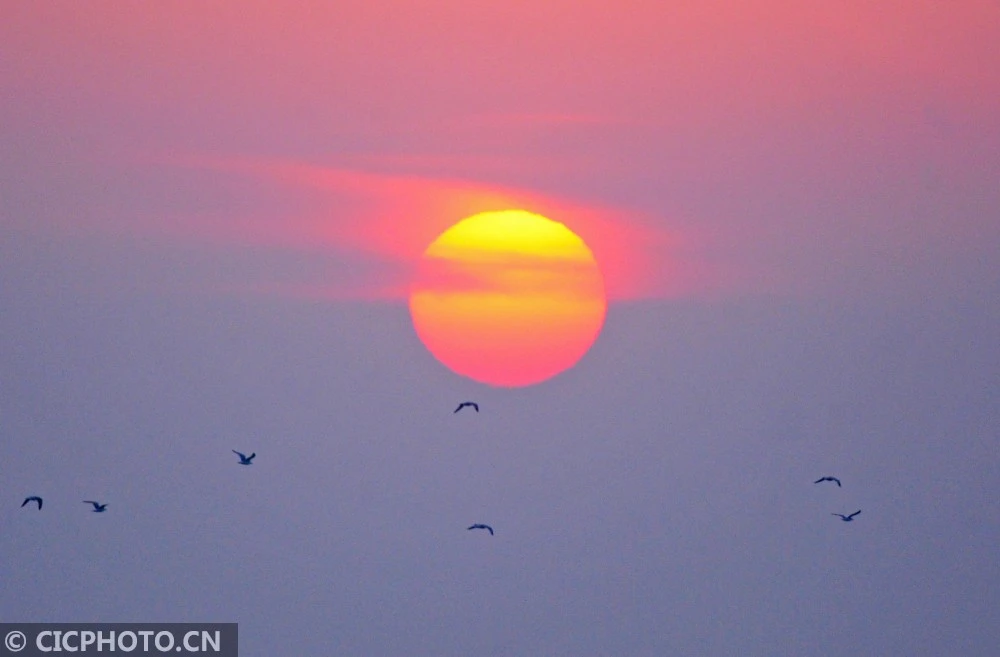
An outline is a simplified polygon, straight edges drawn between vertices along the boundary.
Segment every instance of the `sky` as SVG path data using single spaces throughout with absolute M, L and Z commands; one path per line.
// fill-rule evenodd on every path
M 268 3 L 4 3 L 0 39 L 0 620 L 15 622 L 239 622 L 243 655 L 635 655 L 873 655 L 995 655 L 1000 641 L 1000 399 L 1000 6 L 994 0 L 791 2 L 475 2 Z M 535 387 L 495 388 L 454 374 L 423 348 L 408 313 L 407 291 L 422 250 L 447 227 L 476 212 L 514 207 L 560 220 L 587 241 L 602 271 L 609 302 L 602 333 L 575 367 Z M 45 497 L 42 512 L 18 507 L 28 494 Z M 232 449 L 259 454 L 252 467 L 240 467 Z M 451 413 L 466 398 L 480 402 L 481 413 Z M 107 501 L 107 514 L 90 514 L 85 499 Z M 491 524 L 496 536 L 464 530 L 474 521 Z M 843 487 L 812 482 L 825 474 L 841 477 Z M 861 510 L 850 524 L 830 514 Z

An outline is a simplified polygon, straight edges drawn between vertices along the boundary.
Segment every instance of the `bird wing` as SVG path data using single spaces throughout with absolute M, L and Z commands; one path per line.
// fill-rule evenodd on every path
M 850 514 L 849 518 L 852 518 L 860 514 L 861 510 L 859 510 L 855 512 L 851 514 Z
M 813 483 L 816 484 L 823 482 L 825 479 L 823 478 L 820 478 Z
M 494 535 L 494 531 L 492 527 L 488 526 L 485 526 L 485 527 L 489 532 L 492 535 L 490 536 Z
M 841 487 L 841 481 L 837 478 L 833 477 L 832 476 L 831 481 L 833 481 L 839 486 L 837 487 Z
M 238 451 L 234 450 L 232 450 L 232 452 L 238 455 L 241 459 L 245 459 L 246 457 L 244 454 Z
M 479 412 L 479 405 L 476 403 L 471 403 L 470 405 L 473 407 L 476 412 Z
M 26 498 L 23 502 L 21 506 L 22 507 L 23 507 L 32 499 L 30 498 Z

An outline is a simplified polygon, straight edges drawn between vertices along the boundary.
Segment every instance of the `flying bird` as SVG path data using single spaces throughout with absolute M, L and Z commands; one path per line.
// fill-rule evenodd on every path
M 852 521 L 854 517 L 861 513 L 861 509 L 849 515 L 846 515 L 835 513 L 832 514 L 840 517 L 843 521 L 848 522 Z
M 475 402 L 467 401 L 459 404 L 457 408 L 452 413 L 457 413 L 461 410 L 466 407 L 472 407 L 478 414 L 479 410 L 479 405 Z
M 98 513 L 105 512 L 106 510 L 107 504 L 102 504 L 95 501 L 82 501 L 86 503 L 93 505 L 93 512 Z
M 836 483 L 841 488 L 841 482 L 838 478 L 830 476 L 824 476 L 814 482 L 816 484 L 826 481 L 831 481 Z
M 493 528 L 488 525 L 482 524 L 474 524 L 467 528 L 467 530 L 482 529 L 488 530 L 491 536 L 495 534 Z
M 255 452 L 248 456 L 242 453 L 235 450 L 231 450 L 239 456 L 240 460 L 239 464 L 244 465 L 252 465 L 252 460 L 255 458 L 256 454 Z
M 32 496 L 25 498 L 21 506 L 22 508 L 30 502 L 37 502 L 38 510 L 41 510 L 43 503 L 42 498 L 37 496 Z

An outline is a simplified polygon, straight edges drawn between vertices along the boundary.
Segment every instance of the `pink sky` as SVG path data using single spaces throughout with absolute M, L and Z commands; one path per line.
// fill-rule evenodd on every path
M 474 213 L 515 197 L 552 209 L 598 253 L 614 299 L 657 297 L 719 289 L 808 289 L 835 277 L 874 244 L 901 262 L 931 251 L 967 252 L 993 237 L 988 180 L 996 178 L 996 115 L 1000 115 L 1000 9 L 995 2 L 855 2 L 829 4 L 785 2 L 635 2 L 617 6 L 595 2 L 383 2 L 338 6 L 331 3 L 174 3 L 151 6 L 108 3 L 54 7 L 18 4 L 0 28 L 7 54 L 0 75 L 9 103 L 3 111 L 5 131 L 24 168 L 89 167 L 89 183 L 113 196 L 123 169 L 161 176 L 165 156 L 177 162 L 255 162 L 252 187 L 271 183 L 271 206 L 203 190 L 204 207 L 170 197 L 169 190 L 117 217 L 90 191 L 93 207 L 49 217 L 85 230 L 161 231 L 166 227 L 180 239 L 244 239 L 269 235 L 280 245 L 324 244 L 401 261 L 404 269 L 462 207 Z M 955 205 L 963 208 L 944 222 L 935 205 Z M 386 294 L 385 286 L 372 279 L 361 296 Z M 817 251 L 836 258 L 817 264 Z

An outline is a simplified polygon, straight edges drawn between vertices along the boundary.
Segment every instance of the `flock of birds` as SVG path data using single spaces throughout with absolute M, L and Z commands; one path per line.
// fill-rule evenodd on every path
M 239 457 L 238 464 L 246 466 L 252 465 L 257 452 L 247 455 L 236 450 L 231 451 Z M 452 413 L 457 414 L 465 408 L 471 408 L 478 414 L 479 408 L 478 402 L 466 401 L 460 403 Z M 42 510 L 43 500 L 40 496 L 29 496 L 24 499 L 21 506 L 22 508 L 33 502 L 37 504 L 37 509 Z M 108 504 L 90 500 L 82 501 L 93 506 L 92 511 L 96 513 L 106 512 Z M 495 530 L 489 525 L 481 523 L 475 523 L 466 528 L 469 530 L 487 530 L 492 537 Z M 825 482 L 831 482 L 836 483 L 838 487 L 842 487 L 841 479 L 833 476 L 825 476 L 816 480 L 813 484 L 819 484 Z M 836 513 L 831 514 L 839 517 L 845 522 L 850 522 L 861 513 L 860 509 L 848 515 Z
M 41 510 L 43 506 L 43 499 L 39 496 L 29 496 L 24 499 L 21 506 L 22 508 L 32 502 L 37 503 L 37 509 Z M 105 512 L 108 505 L 105 503 L 100 503 L 96 501 L 89 500 L 85 500 L 84 503 L 93 505 L 92 511 L 98 513 Z
M 254 460 L 257 456 L 255 451 L 248 455 L 233 449 L 232 452 L 238 456 L 239 460 L 238 464 L 246 466 L 252 465 Z M 44 502 L 43 498 L 37 495 L 33 495 L 25 498 L 21 505 L 22 509 L 30 503 L 36 503 L 39 511 L 42 509 Z M 101 513 L 106 512 L 108 504 L 90 500 L 82 501 L 93 506 L 92 512 Z M 480 408 L 477 402 L 467 401 L 459 404 L 453 413 L 457 413 L 466 407 L 474 409 L 478 413 Z M 486 524 L 476 523 L 467 528 L 467 530 L 475 530 L 480 529 L 488 531 L 491 536 L 495 534 L 492 527 Z
M 831 476 L 824 476 L 815 481 L 814 484 L 818 484 L 826 481 L 836 483 L 838 487 L 842 487 L 842 484 L 839 478 Z M 832 515 L 838 516 L 845 522 L 851 522 L 855 517 L 861 513 L 861 509 L 848 515 L 837 513 L 832 513 Z

